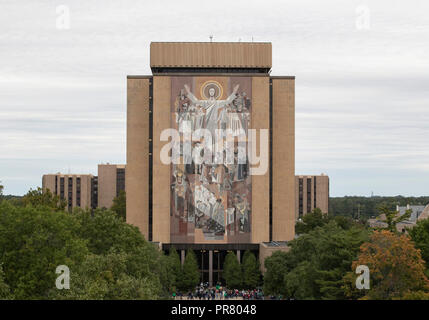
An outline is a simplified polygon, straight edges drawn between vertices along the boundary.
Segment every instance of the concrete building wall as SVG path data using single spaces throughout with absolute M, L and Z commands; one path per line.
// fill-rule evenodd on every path
M 127 205 L 127 222 L 137 225 L 145 236 L 152 230 L 152 242 L 170 243 L 170 229 L 171 167 L 160 162 L 160 152 L 167 142 L 160 140 L 161 131 L 171 126 L 171 73 L 174 67 L 190 68 L 271 68 L 271 43 L 250 44 L 219 43 L 151 43 L 151 68 L 159 68 L 153 77 L 128 76 L 127 147 L 127 166 L 126 177 Z M 272 183 L 271 224 L 272 236 L 270 239 L 270 170 L 261 175 L 252 175 L 251 243 L 258 243 L 270 241 L 286 241 L 294 238 L 295 194 L 294 172 L 295 168 L 294 99 L 295 82 L 293 77 L 270 77 L 268 72 L 240 74 L 240 76 L 252 76 L 252 91 L 251 128 L 257 129 L 257 144 L 259 148 L 260 129 L 270 129 L 270 116 L 272 121 L 273 130 L 272 143 Z M 149 228 L 149 201 L 150 193 L 148 181 L 149 177 L 149 82 L 153 80 L 152 144 L 152 206 L 151 210 L 152 226 Z M 206 76 L 210 78 L 239 75 L 234 73 L 210 73 L 205 69 L 201 74 L 195 72 L 186 74 L 190 76 Z M 270 101 L 270 82 L 272 78 L 272 101 Z M 161 68 L 167 68 L 163 75 Z M 179 77 L 186 75 L 178 72 Z M 259 157 L 260 149 L 255 152 Z M 99 181 L 100 187 L 104 181 Z
M 272 155 L 273 159 L 272 178 L 272 185 L 273 191 L 272 200 L 273 230 L 272 241 L 286 241 L 294 239 L 295 221 L 295 78 L 272 78 L 272 106 L 273 146 Z
M 116 174 L 117 167 L 116 165 L 106 164 L 98 164 L 98 206 L 101 208 L 109 208 L 113 205 L 113 200 L 116 196 L 117 192 L 116 187 L 116 180 L 117 172 Z
M 149 210 L 149 87 L 152 80 L 151 77 L 143 77 L 139 78 L 127 78 L 127 158 L 126 181 L 126 200 L 127 212 L 126 221 L 131 224 L 137 226 L 147 240 L 149 228 L 148 222 Z
M 272 60 L 272 43 L 250 42 L 152 42 L 150 46 L 150 63 L 151 67 L 208 67 L 227 68 L 231 67 L 238 68 L 249 68 L 253 67 L 264 68 L 271 68 Z
M 272 246 L 268 245 L 265 243 L 261 243 L 259 246 L 259 253 L 260 269 L 263 274 L 266 270 L 265 265 L 265 259 L 269 257 L 276 251 L 288 252 L 291 249 L 286 244 L 282 244 L 279 246 Z
M 265 174 L 261 175 L 252 175 L 252 204 L 251 231 L 252 243 L 257 243 L 269 241 L 269 189 L 270 185 L 269 176 L 269 167 Z M 252 128 L 257 130 L 257 146 L 256 155 L 260 156 L 260 133 L 261 129 L 270 129 L 270 116 L 269 76 L 265 77 L 253 77 L 252 82 L 252 93 L 253 105 L 251 113 Z
M 154 176 L 152 185 L 153 189 L 152 197 L 153 201 L 152 211 L 153 217 L 153 242 L 170 243 L 170 187 L 171 183 L 170 178 L 170 165 L 161 163 L 160 154 L 162 147 L 168 142 L 160 141 L 161 133 L 163 130 L 171 127 L 170 119 L 171 115 L 170 109 L 171 81 L 170 77 L 166 76 L 154 76 L 153 79 L 153 178 Z
M 91 189 L 91 180 L 93 176 L 91 175 L 84 175 L 82 176 L 81 177 L 81 206 L 79 207 L 89 209 L 91 208 L 91 196 L 92 198 Z
M 126 165 L 110 164 L 98 164 L 98 182 L 99 186 L 98 191 L 98 207 L 103 208 L 110 208 L 113 204 L 113 199 L 118 196 L 120 190 L 118 190 L 118 169 L 124 169 Z
M 313 203 L 314 207 L 320 208 L 321 209 L 323 213 L 328 213 L 329 209 L 329 177 L 325 175 L 321 176 L 315 176 L 316 182 L 316 197 L 317 203 L 315 204 Z
M 49 174 L 43 175 L 42 180 L 42 188 L 45 192 L 48 188 L 52 193 L 61 197 L 61 179 L 64 179 L 64 193 L 62 198 L 68 202 L 68 206 L 65 208 L 72 209 L 78 207 L 85 209 L 91 208 L 91 180 L 94 175 L 86 174 L 63 174 L 60 173 L 56 174 Z M 78 179 L 80 179 L 80 206 L 78 202 L 77 183 Z M 69 178 L 71 178 L 71 201 L 69 201 Z
M 42 176 L 42 188 L 45 193 L 49 188 L 49 191 L 53 193 L 53 194 L 57 194 L 55 191 L 55 177 L 59 175 L 50 174 L 46 174 Z
M 295 218 L 298 219 L 302 216 L 316 208 L 320 208 L 323 213 L 328 213 L 329 207 L 329 177 L 325 175 L 314 175 L 310 176 L 304 175 L 296 175 L 295 178 Z M 300 180 L 302 180 L 302 195 L 300 195 Z M 302 203 L 302 211 L 300 214 L 300 203 Z

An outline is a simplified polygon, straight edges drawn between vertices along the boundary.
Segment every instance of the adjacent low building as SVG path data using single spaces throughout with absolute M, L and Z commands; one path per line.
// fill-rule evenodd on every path
M 57 173 L 55 174 L 47 174 L 42 176 L 42 187 L 45 192 L 48 189 L 54 194 L 59 196 L 62 199 L 67 201 L 67 208 L 70 212 L 74 207 L 87 208 L 97 208 L 96 204 L 94 201 L 94 194 L 96 197 L 97 183 L 97 178 L 90 174 L 65 174 Z
M 60 173 L 43 175 L 42 180 L 42 187 L 45 192 L 48 188 L 54 194 L 67 201 L 67 209 L 70 211 L 77 207 L 85 209 L 108 208 L 112 206 L 114 198 L 118 196 L 120 192 L 125 190 L 125 165 L 117 164 L 111 164 L 107 163 L 98 165 L 98 177 L 91 174 L 66 174 Z
M 117 164 L 98 164 L 98 207 L 103 208 L 110 208 L 113 203 L 113 199 L 119 195 L 120 191 L 125 190 L 125 165 Z
M 302 218 L 306 214 L 313 211 L 315 208 L 319 208 L 324 213 L 328 213 L 329 207 L 329 177 L 324 174 L 319 175 L 295 175 L 295 217 L 297 220 Z

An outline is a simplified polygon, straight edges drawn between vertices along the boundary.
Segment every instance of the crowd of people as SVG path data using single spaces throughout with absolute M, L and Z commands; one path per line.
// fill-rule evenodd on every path
M 258 288 L 258 289 L 249 290 L 229 289 L 218 284 L 217 286 L 211 287 L 206 282 L 205 284 L 201 283 L 200 286 L 196 287 L 194 291 L 190 291 L 186 293 L 178 292 L 173 294 L 173 298 L 181 300 L 183 299 L 186 300 L 264 300 L 265 298 L 262 289 Z

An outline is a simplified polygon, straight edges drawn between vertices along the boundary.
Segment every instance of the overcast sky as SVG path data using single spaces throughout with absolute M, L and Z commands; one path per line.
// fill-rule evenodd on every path
M 41 184 L 42 174 L 60 172 L 96 174 L 98 162 L 126 163 L 126 74 L 149 74 L 149 45 L 151 41 L 208 41 L 211 33 L 216 41 L 268 41 L 273 43 L 273 62 L 272 75 L 296 75 L 296 174 L 328 174 L 331 179 L 331 196 L 356 195 L 429 195 L 429 2 L 424 0 L 394 1 L 315 0 L 279 1 L 122 1 L 76 1 L 0 0 L 0 180 L 5 186 L 5 194 L 23 194 Z M 70 13 L 70 29 L 62 29 L 63 8 L 64 4 Z

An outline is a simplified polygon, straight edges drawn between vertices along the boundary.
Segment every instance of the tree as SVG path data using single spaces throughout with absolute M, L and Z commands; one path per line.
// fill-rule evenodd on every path
M 105 255 L 113 252 L 128 254 L 127 267 L 129 272 L 139 279 L 150 277 L 157 278 L 162 288 L 162 294 L 166 295 L 170 291 L 173 284 L 169 267 L 169 261 L 155 245 L 146 241 L 137 227 L 128 224 L 114 212 L 110 210 L 100 209 L 96 209 L 92 215 L 90 211 L 76 210 L 73 215 L 79 223 L 79 236 L 87 241 L 87 246 L 91 253 L 98 255 Z
M 328 223 L 329 221 L 327 214 L 323 214 L 321 210 L 319 208 L 315 208 L 313 211 L 304 215 L 301 223 L 300 221 L 296 223 L 295 228 L 295 232 L 298 234 L 304 234 L 309 232 L 317 227 L 320 227 Z
M 183 266 L 179 284 L 179 288 L 184 291 L 193 290 L 198 284 L 200 280 L 200 275 L 198 269 L 198 265 L 195 254 L 192 249 L 188 249 L 186 255 L 185 260 Z
M 80 223 L 79 236 L 88 241 L 88 247 L 91 252 L 95 254 L 106 254 L 112 248 L 120 249 L 125 252 L 131 252 L 137 248 L 146 246 L 146 242 L 143 236 L 137 227 L 128 224 L 114 212 L 106 209 L 97 209 L 91 215 L 91 212 L 87 210 L 78 210 L 73 214 Z
M 409 231 L 410 236 L 414 243 L 416 248 L 420 250 L 423 259 L 426 263 L 426 273 L 429 277 L 429 218 L 424 220 L 418 221 L 416 226 Z
M 284 278 L 287 272 L 291 269 L 290 256 L 286 252 L 278 251 L 274 251 L 273 254 L 265 259 L 264 264 L 266 270 L 264 274 L 264 294 L 279 295 L 279 294 L 286 295 L 284 283 Z
M 289 272 L 285 274 L 283 283 L 282 283 L 285 289 L 285 297 L 290 298 L 303 300 L 304 299 L 321 299 L 322 297 L 321 291 L 317 284 L 317 268 L 313 265 L 311 261 L 306 260 L 301 262 Z
M 290 242 L 291 249 L 289 252 L 292 269 L 289 271 L 293 274 L 285 278 L 285 285 L 288 291 L 286 296 L 295 299 L 343 299 L 344 295 L 342 278 L 350 269 L 351 263 L 357 256 L 361 244 L 368 239 L 368 232 L 363 228 L 356 226 L 346 230 L 339 227 L 335 221 L 332 221 L 322 227 L 318 227 L 312 231 Z M 295 280 L 300 279 L 305 280 L 301 284 Z M 304 273 L 306 278 L 301 278 Z
M 243 284 L 245 288 L 251 289 L 255 289 L 258 285 L 260 281 L 261 274 L 260 273 L 259 264 L 254 254 L 251 252 L 247 250 L 244 255 L 243 258 L 242 270 L 243 278 Z
M 403 295 L 400 299 L 403 300 L 429 300 L 429 292 L 419 291 L 413 291 Z
M 5 300 L 12 299 L 13 297 L 11 293 L 10 288 L 5 282 L 5 276 L 2 265 L 0 262 L 0 300 Z
M 352 218 L 343 216 L 337 216 L 330 218 L 335 221 L 339 227 L 345 230 L 347 230 L 353 227 L 358 225 Z
M 370 289 L 365 294 L 364 299 L 372 299 L 383 300 L 403 298 L 409 296 L 414 292 L 428 292 L 429 288 L 429 282 L 424 273 L 424 262 L 419 251 L 413 245 L 412 241 L 405 235 L 399 235 L 386 230 L 381 230 L 373 233 L 369 241 L 362 244 L 358 258 L 352 265 L 352 270 L 355 271 L 358 265 L 367 265 L 370 271 Z M 348 279 L 355 279 L 356 277 L 349 274 Z
M 379 211 L 379 208 L 385 206 L 391 210 L 395 209 L 397 205 L 404 206 L 408 204 L 421 205 L 426 205 L 429 201 L 429 197 L 406 197 L 402 196 L 388 197 L 382 197 L 378 196 L 374 197 L 366 197 L 347 196 L 343 197 L 329 197 L 329 213 L 333 216 L 346 216 L 355 219 L 360 219 L 365 220 L 369 218 L 377 216 Z
M 55 195 L 48 189 L 44 191 L 39 187 L 35 190 L 31 189 L 22 199 L 24 206 L 30 205 L 34 207 L 44 207 L 54 211 L 64 211 L 66 207 L 67 203 L 66 201 L 62 199 L 57 195 Z
M 124 190 L 119 191 L 119 195 L 113 199 L 113 204 L 111 208 L 111 210 L 117 214 L 120 217 L 125 220 L 126 220 L 126 194 Z
M 69 299 L 82 300 L 92 299 L 111 300 L 134 299 L 156 299 L 160 298 L 161 288 L 158 278 L 151 274 L 144 276 L 130 269 L 129 262 L 132 258 L 132 255 L 122 252 L 110 252 L 105 255 L 96 255 L 92 254 L 88 255 L 81 265 L 77 267 L 71 279 L 70 290 L 52 291 L 50 298 L 59 299 Z
M 179 255 L 174 247 L 171 247 L 169 251 L 169 257 L 168 255 L 169 260 L 170 268 L 174 281 L 173 282 L 173 288 L 171 289 L 176 289 L 181 280 L 182 270 L 181 261 Z
M 9 201 L 1 201 L 0 206 L 0 255 L 3 269 L 0 268 L 0 298 L 7 298 L 9 291 L 18 299 L 155 299 L 169 296 L 168 293 L 174 285 L 173 270 L 168 256 L 164 255 L 157 246 L 146 241 L 138 229 L 128 224 L 114 212 L 109 210 L 96 210 L 93 214 L 87 210 L 76 209 L 72 214 L 60 210 L 54 197 L 48 193 L 42 194 L 40 189 L 27 194 L 25 206 L 15 206 Z M 55 269 L 60 265 L 66 265 L 71 272 L 70 290 L 58 290 L 55 285 L 55 281 L 58 276 Z
M 398 211 L 394 210 L 390 210 L 387 206 L 383 206 L 379 208 L 379 211 L 380 215 L 385 215 L 386 219 L 387 226 L 387 230 L 388 230 L 392 232 L 397 232 L 397 231 L 396 227 L 397 223 L 401 222 L 410 218 L 412 211 L 411 209 L 405 211 L 407 212 L 401 216 L 400 216 Z
M 243 277 L 241 268 L 240 264 L 236 255 L 231 251 L 226 255 L 224 263 L 223 278 L 225 279 L 227 287 L 237 289 L 237 288 L 241 288 L 243 283 Z
M 285 298 L 296 299 L 345 299 L 342 278 L 350 269 L 352 262 L 357 256 L 360 246 L 368 237 L 368 232 L 360 226 L 353 226 L 347 230 L 342 229 L 334 220 L 309 232 L 288 243 L 290 250 L 286 253 L 275 253 L 264 261 L 267 271 L 264 277 L 264 288 L 268 294 L 282 294 Z
M 88 252 L 85 240 L 78 238 L 78 222 L 70 215 L 64 212 L 53 212 L 43 207 L 15 207 L 4 201 L 0 204 L 0 255 L 2 259 L 5 281 L 17 299 L 45 299 L 49 291 L 55 288 L 56 268 L 60 265 L 66 265 L 72 270 L 83 261 Z

